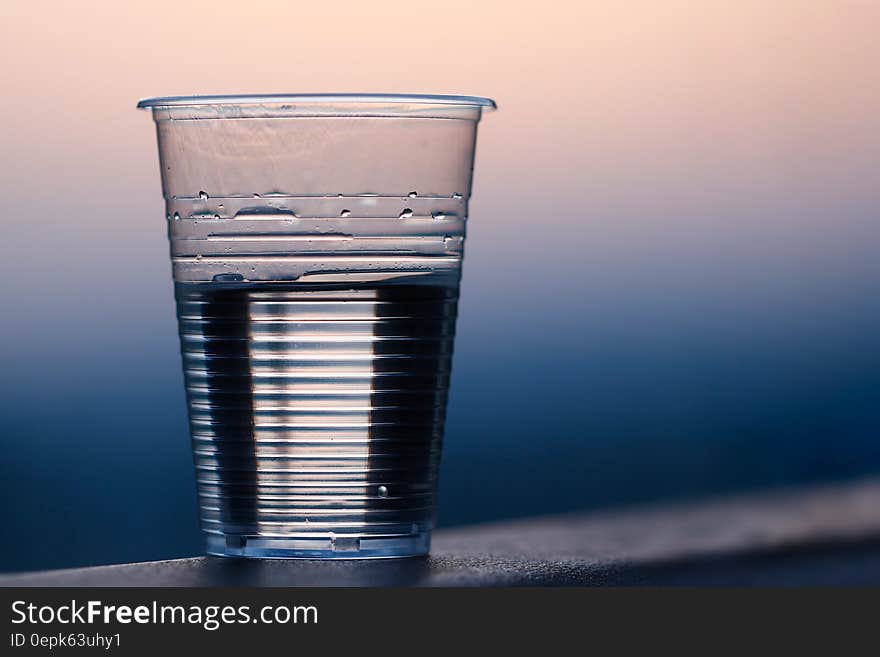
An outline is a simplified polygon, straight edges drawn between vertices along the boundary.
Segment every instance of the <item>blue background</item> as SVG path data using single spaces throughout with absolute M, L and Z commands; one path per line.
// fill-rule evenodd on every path
M 587 247 L 571 254 L 570 262 L 542 268 L 541 240 L 501 264 L 492 255 L 493 235 L 473 215 L 461 307 L 441 485 L 440 523 L 446 525 L 854 476 L 879 469 L 876 410 L 880 396 L 877 338 L 880 322 L 875 292 L 880 270 L 870 238 L 825 243 L 813 260 L 790 271 L 773 258 L 757 266 L 718 254 L 683 261 L 665 252 L 619 261 Z M 0 392 L 5 447 L 0 482 L 6 540 L 0 550 L 5 569 L 23 569 L 173 557 L 200 552 L 173 303 L 160 218 L 145 221 L 154 247 L 130 268 L 138 285 L 100 272 L 84 281 L 73 274 L 37 294 L 24 284 L 6 291 L 7 297 L 30 312 L 4 320 L 6 373 Z M 518 255 L 539 265 L 521 267 Z

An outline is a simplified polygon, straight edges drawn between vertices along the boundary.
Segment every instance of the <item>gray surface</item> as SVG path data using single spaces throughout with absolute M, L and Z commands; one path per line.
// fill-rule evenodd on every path
M 619 584 L 732 585 L 880 584 L 880 479 L 853 484 L 741 497 L 695 504 L 666 506 L 587 515 L 571 515 L 437 531 L 431 557 L 424 559 L 319 562 L 314 560 L 256 561 L 200 557 L 196 558 L 0 576 L 0 586 L 394 586 L 607 585 Z

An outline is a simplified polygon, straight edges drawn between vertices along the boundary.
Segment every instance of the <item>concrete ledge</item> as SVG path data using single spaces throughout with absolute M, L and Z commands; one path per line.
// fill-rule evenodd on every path
M 459 586 L 570 585 L 880 585 L 880 478 L 839 485 L 740 496 L 692 504 L 668 505 L 611 512 L 557 516 L 437 531 L 430 558 L 385 561 L 253 561 L 204 557 L 0 576 L 0 586 Z

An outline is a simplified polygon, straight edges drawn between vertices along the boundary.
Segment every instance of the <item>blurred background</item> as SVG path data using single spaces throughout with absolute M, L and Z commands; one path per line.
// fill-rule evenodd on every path
M 150 115 L 133 109 L 138 98 L 154 95 L 245 92 L 425 92 L 487 95 L 501 107 L 481 123 L 441 484 L 439 523 L 444 526 L 853 478 L 880 471 L 880 336 L 878 198 L 880 190 L 879 4 L 867 0 L 594 2 L 408 1 L 293 3 L 277 0 L 125 3 L 4 0 L 0 13 L 2 236 L 0 240 L 0 528 L 0 570 L 10 571 L 187 556 L 201 552 L 154 131 Z

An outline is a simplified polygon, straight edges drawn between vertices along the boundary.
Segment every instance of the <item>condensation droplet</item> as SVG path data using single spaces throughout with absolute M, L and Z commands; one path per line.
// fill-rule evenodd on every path
M 447 215 L 443 212 L 433 212 L 432 215 L 433 219 L 438 220 L 445 220 Z
M 220 209 L 224 208 L 224 206 L 221 202 L 221 204 L 218 204 L 218 208 L 222 208 Z
M 341 217 L 350 217 L 351 215 L 351 211 L 348 209 L 343 209 L 340 214 Z
M 256 198 L 260 198 L 260 194 L 256 193 L 253 193 L 253 197 Z
M 408 195 L 409 198 L 416 198 L 418 195 L 416 191 L 410 191 Z
M 219 220 L 221 218 L 219 214 L 215 214 L 214 217 L 215 220 Z
M 202 254 L 198 254 L 195 256 L 195 260 L 198 262 L 202 261 L 203 257 Z
M 171 219 L 172 218 L 170 214 L 166 214 L 166 220 L 170 221 Z
M 404 208 L 402 212 L 400 213 L 399 218 L 403 219 L 407 219 L 413 217 L 413 213 L 412 209 L 408 208 Z
M 256 268 L 255 266 L 251 266 L 250 270 L 253 272 L 257 269 Z
M 177 212 L 175 212 L 173 216 L 173 217 L 175 221 L 179 221 L 180 219 L 180 214 Z
M 452 196 L 452 198 L 457 200 L 462 198 L 462 194 L 458 193 L 454 193 Z
M 378 487 L 378 496 L 381 498 L 387 498 L 388 496 L 388 490 L 386 486 L 382 485 Z
M 239 273 L 222 273 L 214 275 L 212 280 L 215 282 L 240 282 L 244 281 L 244 277 Z
M 208 200 L 209 198 L 208 194 L 204 191 L 199 191 L 199 198 L 204 201 Z

